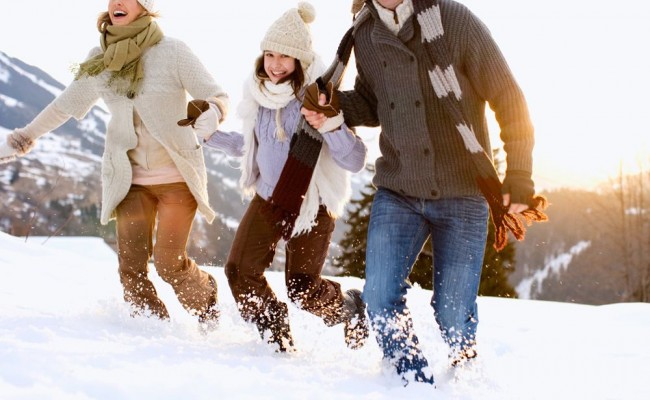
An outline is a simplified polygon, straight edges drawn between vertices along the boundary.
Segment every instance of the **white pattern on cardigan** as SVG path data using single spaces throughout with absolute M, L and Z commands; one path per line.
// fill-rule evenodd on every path
M 459 101 L 462 97 L 462 91 L 461 89 L 455 73 L 455 69 L 450 65 L 443 71 L 440 67 L 436 65 L 433 70 L 428 71 L 433 88 L 438 98 L 442 98 L 453 92 Z

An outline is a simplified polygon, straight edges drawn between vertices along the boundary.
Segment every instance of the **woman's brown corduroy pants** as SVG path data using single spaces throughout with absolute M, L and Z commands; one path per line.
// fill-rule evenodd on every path
M 195 262 L 187 256 L 186 248 L 197 206 L 197 202 L 184 182 L 148 186 L 132 185 L 129 192 L 116 209 L 117 223 L 117 238 L 120 280 L 123 286 L 125 300 L 133 306 L 136 314 L 149 312 L 163 319 L 169 318 L 168 310 L 158 296 L 154 286 L 148 277 L 148 263 L 152 256 L 157 273 L 167 283 L 171 285 L 184 308 L 192 314 L 199 314 L 205 311 L 216 297 L 216 288 L 210 280 L 210 275 L 198 268 Z

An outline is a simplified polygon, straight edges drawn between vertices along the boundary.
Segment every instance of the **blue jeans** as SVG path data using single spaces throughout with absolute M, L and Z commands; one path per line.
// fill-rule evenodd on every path
M 435 318 L 441 330 L 444 340 L 454 349 L 470 348 L 474 343 L 478 318 L 476 301 L 480 279 L 487 233 L 488 207 L 484 197 L 463 197 L 426 200 L 403 196 L 381 187 L 375 195 L 372 205 L 368 233 L 366 256 L 366 279 L 363 296 L 374 331 L 385 358 L 391 361 L 400 375 L 410 371 L 417 373 L 429 365 L 420 350 L 405 297 L 410 286 L 407 279 L 419 254 L 428 238 L 432 237 L 433 249 L 433 295 L 431 301 Z

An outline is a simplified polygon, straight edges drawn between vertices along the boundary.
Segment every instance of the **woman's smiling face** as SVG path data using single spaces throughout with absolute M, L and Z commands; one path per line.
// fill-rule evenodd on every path
M 145 10 L 137 0 L 109 0 L 108 7 L 108 12 L 112 25 L 119 26 L 127 25 L 134 21 L 142 15 L 144 14 Z
M 296 59 L 294 57 L 271 51 L 264 51 L 264 70 L 274 84 L 276 84 L 281 80 L 290 76 L 295 70 Z

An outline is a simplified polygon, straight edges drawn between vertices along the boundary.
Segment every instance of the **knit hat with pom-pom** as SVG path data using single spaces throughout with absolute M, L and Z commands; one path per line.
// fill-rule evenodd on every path
M 312 47 L 312 40 L 310 30 L 308 24 L 314 21 L 315 17 L 315 9 L 310 3 L 304 2 L 298 2 L 298 8 L 293 8 L 284 13 L 281 17 L 272 24 L 268 30 L 260 45 L 261 51 L 272 51 L 293 57 L 301 61 L 303 69 L 307 69 L 314 59 L 314 53 Z
M 154 10 L 154 5 L 155 1 L 153 0 L 138 0 L 138 3 L 140 3 L 144 9 L 145 8 L 148 12 L 152 13 Z

